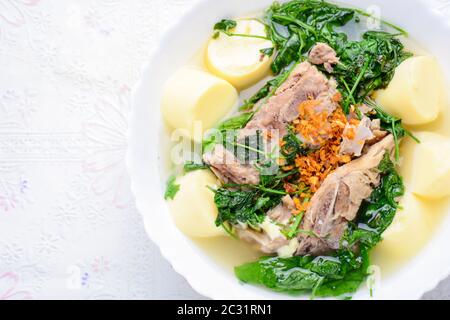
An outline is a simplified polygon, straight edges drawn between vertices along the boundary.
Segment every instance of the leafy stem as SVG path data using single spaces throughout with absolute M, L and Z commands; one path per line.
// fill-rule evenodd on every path
M 316 29 L 304 22 L 291 16 L 284 15 L 278 14 L 273 14 L 272 17 L 274 19 L 283 21 L 293 23 L 303 28 L 304 29 L 309 31 L 314 34 L 318 34 L 317 33 Z
M 223 33 L 230 37 L 239 37 L 250 38 L 254 38 L 259 39 L 266 40 L 270 41 L 271 39 L 267 37 L 258 35 L 243 34 L 235 33 L 225 32 L 221 32 Z
M 395 143 L 395 155 L 397 163 L 400 159 L 400 141 L 404 136 L 408 136 L 418 143 L 421 141 L 416 137 L 409 131 L 402 126 L 402 120 L 389 114 L 383 110 L 381 106 L 379 106 L 376 102 L 369 98 L 366 98 L 363 102 L 369 106 L 369 107 L 373 108 L 376 113 L 375 117 L 380 119 L 383 127 L 393 135 Z
M 387 21 L 379 17 L 377 17 L 363 10 L 355 8 L 354 11 L 361 15 L 369 18 L 374 19 L 380 22 L 385 25 L 390 27 L 399 32 L 399 35 L 406 36 L 408 36 L 408 32 L 402 28 Z
M 355 82 L 352 88 L 349 93 L 349 99 L 351 96 L 352 101 L 355 101 L 354 94 L 358 87 L 368 68 L 371 61 L 371 58 L 367 58 L 364 64 L 364 65 L 355 81 Z M 349 110 L 344 110 L 346 114 Z M 348 100 L 347 101 L 348 103 Z
M 294 222 L 290 227 L 287 233 L 285 234 L 288 239 L 292 239 L 293 238 L 298 234 L 300 225 L 303 219 L 304 215 L 305 212 L 303 210 L 302 212 L 295 216 L 294 218 Z

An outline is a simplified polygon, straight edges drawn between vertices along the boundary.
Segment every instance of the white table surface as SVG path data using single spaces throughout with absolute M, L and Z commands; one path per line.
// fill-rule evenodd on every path
M 157 248 L 147 237 L 132 200 L 124 160 L 130 91 L 138 79 L 141 70 L 162 31 L 196 1 L 184 0 L 0 0 L 0 299 L 42 299 L 51 298 L 74 299 L 201 299 L 161 256 Z M 428 298 L 450 298 L 450 279 L 425 297 Z M 450 0 L 436 0 L 429 3 L 450 17 Z

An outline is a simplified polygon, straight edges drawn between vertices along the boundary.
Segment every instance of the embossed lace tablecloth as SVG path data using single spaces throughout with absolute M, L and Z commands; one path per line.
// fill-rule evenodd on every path
M 195 1 L 186 0 L 0 0 L 0 299 L 41 299 L 48 298 L 81 299 L 109 298 L 116 299 L 193 299 L 200 298 L 179 275 L 175 273 L 146 235 L 140 217 L 135 208 L 129 188 L 129 181 L 124 162 L 130 93 L 161 32 Z M 450 297 L 450 286 L 444 284 L 427 298 Z M 450 14 L 449 0 L 435 0 L 436 9 Z

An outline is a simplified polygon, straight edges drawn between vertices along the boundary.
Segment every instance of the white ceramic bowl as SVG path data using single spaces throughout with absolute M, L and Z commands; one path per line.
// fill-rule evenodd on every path
M 152 56 L 134 95 L 133 110 L 130 123 L 129 146 L 127 160 L 137 207 L 143 218 L 148 235 L 160 248 L 162 253 L 177 272 L 184 276 L 193 288 L 202 295 L 216 299 L 276 299 L 293 298 L 256 287 L 240 284 L 231 272 L 217 264 L 191 240 L 178 231 L 173 222 L 163 196 L 166 175 L 164 171 L 164 127 L 160 112 L 160 105 L 162 88 L 169 76 L 182 66 L 194 55 L 210 36 L 213 24 L 223 18 L 240 16 L 262 10 L 271 4 L 273 0 L 229 0 L 225 1 L 201 0 L 172 27 L 160 41 Z M 450 242 L 450 215 L 448 215 L 426 248 L 400 270 L 382 282 L 382 286 L 377 291 L 376 298 L 387 299 L 416 299 L 421 297 L 425 292 L 434 288 L 440 281 L 450 274 L 450 252 L 447 247 Z M 340 2 L 364 8 L 374 5 L 379 7 L 384 18 L 408 30 L 411 36 L 432 54 L 438 58 L 446 73 L 447 79 L 450 79 L 450 28 L 445 18 L 432 12 L 430 7 L 418 0 L 348 0 Z M 353 298 L 362 299 L 368 298 L 368 290 L 362 290 Z

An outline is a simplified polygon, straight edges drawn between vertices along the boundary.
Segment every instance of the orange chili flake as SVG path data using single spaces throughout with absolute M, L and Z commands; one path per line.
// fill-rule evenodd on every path
M 299 111 L 300 115 L 312 114 L 310 113 L 313 112 L 314 112 L 314 107 L 318 106 L 321 103 L 317 100 L 309 99 L 307 100 L 302 102 L 299 106 Z
M 292 210 L 292 214 L 295 216 L 297 216 L 302 212 L 300 210 L 296 209 L 294 210 Z
M 294 198 L 294 202 L 296 209 L 293 211 L 297 213 L 308 211 L 307 210 L 310 205 L 310 199 L 308 195 L 308 198 Z
M 332 98 L 333 102 L 338 103 L 342 101 L 342 96 L 340 92 L 337 92 Z
M 317 112 L 316 107 L 320 105 L 320 101 L 316 100 L 306 100 L 299 105 L 299 123 L 294 123 L 297 132 L 302 136 L 304 140 L 314 145 L 320 145 L 324 143 L 328 139 L 329 139 L 333 129 L 328 120 L 328 114 L 326 111 L 322 112 Z
M 295 165 L 301 173 L 299 182 L 308 188 L 314 193 L 319 189 L 326 177 L 338 168 L 343 163 L 351 162 L 351 157 L 342 157 L 340 154 L 340 145 L 342 141 L 343 134 L 348 122 L 346 117 L 341 108 L 337 108 L 329 117 L 324 113 L 315 113 L 313 109 L 319 102 L 312 100 L 308 100 L 300 105 L 299 109 L 300 113 L 300 119 L 299 124 L 294 125 L 295 132 L 300 134 L 304 138 L 317 144 L 321 147 L 305 156 L 299 154 L 295 161 Z
M 319 182 L 319 178 L 316 176 L 312 176 L 314 177 L 310 177 L 309 180 L 309 181 L 312 186 L 316 186 Z
M 345 137 L 350 140 L 351 140 L 355 139 L 356 135 L 356 131 L 354 127 L 349 127 L 345 130 L 344 134 L 344 138 Z
M 352 159 L 350 155 L 343 155 L 342 157 L 341 155 L 340 162 L 343 163 L 347 163 L 351 162 Z
M 285 183 L 284 186 L 284 188 L 286 192 L 291 194 L 295 192 L 296 192 L 296 188 L 291 184 L 289 183 Z

